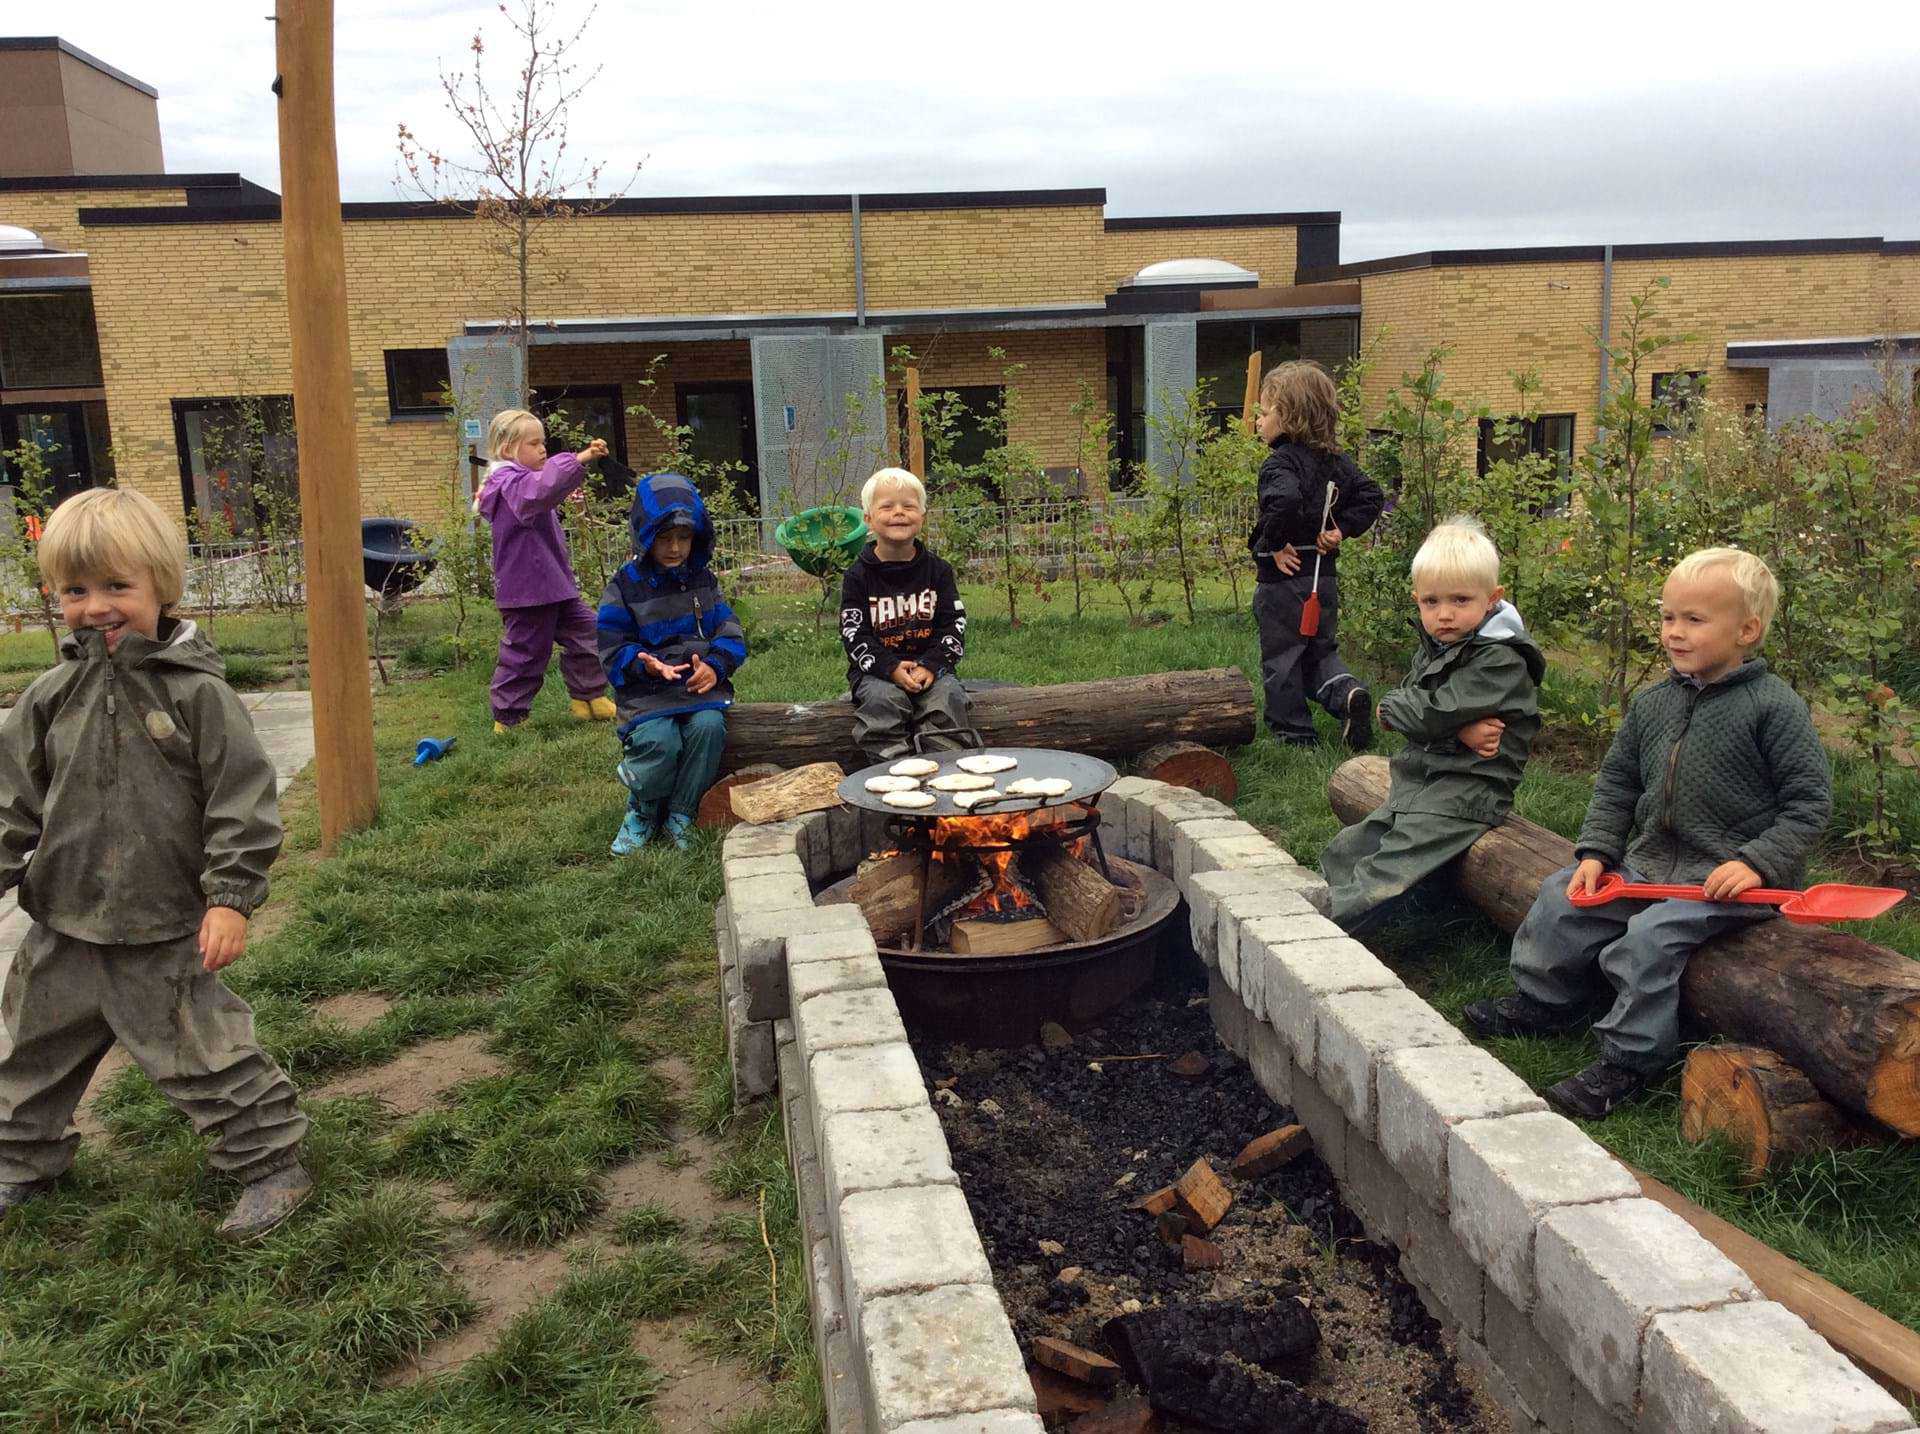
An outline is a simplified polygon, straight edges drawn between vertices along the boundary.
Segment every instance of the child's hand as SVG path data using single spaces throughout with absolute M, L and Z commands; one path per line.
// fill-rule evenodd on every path
M 1319 535 L 1316 541 L 1316 548 L 1320 553 L 1325 554 L 1334 552 L 1343 540 L 1344 534 L 1337 526 L 1331 526 Z
M 1272 553 L 1271 557 L 1282 576 L 1291 576 L 1299 571 L 1304 560 L 1292 544 L 1288 544 L 1283 548 Z
M 1605 869 L 1604 863 L 1596 858 L 1587 858 L 1579 862 L 1566 889 L 1566 895 L 1570 898 L 1577 894 L 1584 892 L 1590 894 L 1596 890 Z
M 689 694 L 700 695 L 713 689 L 719 680 L 715 670 L 696 654 L 691 661 L 691 675 L 687 678 L 686 685 Z
M 609 452 L 608 444 L 604 439 L 594 438 L 583 449 L 578 451 L 575 456 L 582 464 L 606 457 Z
M 1731 901 L 1742 892 L 1762 885 L 1762 877 L 1746 863 L 1736 859 L 1721 864 L 1710 873 L 1702 885 L 1708 901 Z
M 1491 758 L 1498 754 L 1505 723 L 1496 716 L 1489 716 L 1463 726 L 1456 733 L 1456 738 L 1464 746 L 1482 758 Z
M 894 682 L 907 692 L 916 694 L 926 689 L 933 682 L 932 674 L 924 667 L 917 662 L 902 662 L 894 671 Z
M 685 666 L 669 666 L 649 653 L 641 652 L 638 657 L 644 669 L 658 680 L 672 682 L 680 680 L 687 670 Z
M 198 933 L 198 949 L 203 959 L 203 969 L 210 973 L 216 972 L 240 958 L 245 952 L 249 919 L 233 908 L 221 906 L 209 906 Z

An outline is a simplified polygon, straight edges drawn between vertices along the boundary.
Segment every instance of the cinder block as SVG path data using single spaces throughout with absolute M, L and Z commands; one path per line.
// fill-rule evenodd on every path
M 1269 885 L 1260 891 L 1231 893 L 1217 902 L 1216 940 L 1217 950 L 1215 957 L 1230 986 L 1244 993 L 1245 984 L 1240 953 L 1241 932 L 1246 922 L 1266 918 L 1296 918 L 1315 931 L 1320 931 L 1320 919 L 1298 890 Z M 1231 874 L 1265 877 L 1282 869 L 1269 867 Z
M 832 878 L 838 879 L 851 873 L 867 854 L 860 844 L 860 825 L 857 808 L 841 806 L 828 811 L 829 847 Z
M 1222 897 L 1231 892 L 1243 892 L 1250 895 L 1263 895 L 1274 887 L 1260 869 L 1240 872 L 1210 872 L 1192 875 L 1179 886 L 1189 909 L 1192 938 L 1196 951 L 1210 965 L 1218 965 L 1219 955 L 1216 949 L 1217 915 Z
M 1299 1122 L 1306 1126 L 1312 1138 L 1315 1152 L 1327 1166 L 1337 1180 L 1345 1179 L 1348 1122 L 1337 1104 L 1325 1094 L 1317 1082 L 1295 1064 L 1292 1082 L 1292 1107 Z
M 836 990 L 870 989 L 887 986 L 886 976 L 877 955 L 862 955 L 843 959 L 806 962 L 789 968 L 790 999 L 793 1005 L 798 1006 L 813 996 Z
M 1455 1326 L 1463 1335 L 1477 1339 L 1484 1333 L 1484 1274 L 1479 1264 L 1461 1247 L 1446 1218 L 1416 1199 L 1408 1206 L 1407 1237 L 1402 1247 L 1402 1263 L 1408 1277 L 1439 1298 L 1443 1309 L 1433 1313 Z
M 858 1330 L 864 1306 L 874 1298 L 949 1284 L 991 1284 L 991 1272 L 964 1197 L 957 1185 L 929 1185 L 854 1192 L 833 1213 L 839 1233 L 843 1296 Z
M 823 1118 L 843 1111 L 904 1108 L 928 1103 L 925 1081 L 911 1050 L 904 1040 L 880 1044 L 829 1049 L 810 1055 L 808 1093 L 817 1126 Z
M 1192 857 L 1192 873 L 1198 875 L 1206 872 L 1298 867 L 1293 857 L 1264 836 L 1252 837 L 1231 837 L 1203 839 L 1196 847 Z
M 1484 1343 L 1531 1413 L 1551 1429 L 1563 1429 L 1568 1422 L 1572 1401 L 1573 1377 L 1566 1364 L 1530 1322 L 1500 1290 L 1490 1285 L 1486 1291 Z
M 1466 1251 L 1480 1263 L 1490 1281 L 1524 1312 L 1531 1312 L 1534 1296 L 1534 1248 L 1536 1227 L 1548 1210 L 1559 1206 L 1638 1197 L 1641 1188 L 1628 1171 L 1565 1118 L 1543 1111 L 1456 1123 L 1449 1135 L 1450 1223 Z
M 737 1109 L 775 1091 L 778 1084 L 777 1050 L 771 1021 L 749 1021 L 746 1011 L 746 1000 L 742 997 L 729 1002 L 726 1026 L 735 1105 Z
M 803 861 L 797 853 L 784 852 L 776 855 L 728 855 L 723 858 L 722 865 L 723 881 L 730 894 L 738 883 L 764 878 L 774 878 L 803 884 L 806 879 Z
M 1175 833 L 1178 826 L 1186 821 L 1218 820 L 1233 821 L 1237 815 L 1225 804 L 1185 788 L 1175 788 L 1177 795 L 1166 797 L 1153 803 L 1152 865 L 1171 877 L 1175 871 Z
M 849 1195 L 868 1190 L 958 1184 L 939 1121 L 927 1105 L 899 1109 L 847 1112 L 826 1119 L 819 1152 L 831 1210 L 839 1210 Z
M 760 825 L 742 823 L 730 828 L 722 842 L 722 863 L 737 858 L 798 856 L 800 835 L 797 826 L 787 823 Z
M 1406 1239 L 1410 1194 L 1403 1179 L 1372 1142 L 1363 1138 L 1357 1128 L 1350 1127 L 1346 1139 L 1345 1174 L 1342 1190 L 1348 1204 L 1360 1218 L 1371 1236 L 1399 1248 Z
M 829 1434 L 864 1434 L 868 1427 L 861 1367 L 853 1342 L 851 1328 L 835 1284 L 830 1308 L 815 1307 L 815 1344 L 821 1371 L 823 1400 Z M 824 1261 L 829 1273 L 829 1284 L 838 1278 L 830 1240 L 821 1242 L 810 1251 L 817 1264 Z M 816 1274 L 815 1292 L 821 1288 Z
M 1722 1430 L 1769 1434 L 1870 1434 L 1913 1429 L 1913 1421 L 1896 1401 L 1780 1304 L 1754 1300 L 1703 1311 L 1668 1312 L 1654 1317 L 1645 1342 L 1640 1427 L 1644 1430 Z
M 771 913 L 812 909 L 814 896 L 798 857 L 770 859 L 780 866 L 792 869 L 780 872 L 727 878 L 726 887 L 731 908 L 738 916 L 740 925 L 750 916 L 763 916 Z
M 1270 1024 L 1250 1017 L 1247 1025 L 1248 1061 L 1257 1082 L 1265 1094 L 1278 1105 L 1292 1107 L 1296 1074 L 1290 1053 L 1283 1039 Z
M 1382 1056 L 1403 1049 L 1467 1045 L 1464 1037 L 1423 999 L 1403 987 L 1347 992 L 1323 997 L 1317 1004 L 1316 1077 L 1328 1094 L 1339 1102 L 1359 1136 L 1373 1141 L 1376 1129 L 1375 1069 Z
M 1258 838 L 1262 834 L 1249 823 L 1233 818 L 1204 818 L 1174 823 L 1172 833 L 1172 860 L 1171 875 L 1183 888 L 1193 874 L 1192 857 L 1197 844 L 1203 839 Z
M 1153 837 L 1153 812 L 1157 797 L 1150 793 L 1144 793 L 1127 801 L 1123 809 L 1126 851 L 1129 859 L 1144 865 L 1154 866 Z M 1152 787 L 1165 789 L 1165 784 L 1150 783 Z
M 958 1415 L 936 1419 L 916 1421 L 901 1427 L 900 1434 L 1043 1434 L 1044 1426 L 1038 1414 L 1034 1412 L 1008 1409 Z
M 866 1364 L 869 1418 L 875 1434 L 960 1411 L 986 1409 L 1036 1410 L 1033 1391 L 1003 1307 L 989 1284 L 963 1284 L 877 1299 L 861 1312 L 858 1342 Z
M 1242 1059 L 1246 1059 L 1248 1054 L 1248 1031 L 1250 1016 L 1234 991 L 1222 980 L 1217 971 L 1208 971 L 1209 1012 L 1218 1038 L 1226 1048 Z
M 866 926 L 856 907 L 845 904 L 822 907 L 810 905 L 788 909 L 747 907 L 735 896 L 730 896 L 738 963 L 752 1020 L 772 1020 L 789 1016 L 790 1001 L 787 974 L 787 948 L 792 939 L 808 933 L 838 933 L 853 938 Z M 842 950 L 837 955 L 857 954 L 852 950 Z
M 822 810 L 808 813 L 796 819 L 800 827 L 799 853 L 809 883 L 824 885 L 832 868 L 832 838 L 829 811 Z
M 1378 1141 L 1383 1153 L 1399 1170 L 1416 1196 L 1444 1215 L 1448 1207 L 1447 1142 L 1451 1128 L 1461 1121 L 1546 1109 L 1545 1104 L 1523 1081 L 1482 1048 L 1464 1044 L 1416 1048 L 1389 1053 L 1375 1066 Z
M 1324 935 L 1318 918 L 1262 917 L 1241 923 L 1241 993 L 1255 1016 L 1271 1022 L 1288 1044 L 1296 1066 L 1309 1075 L 1315 1072 L 1318 999 L 1345 991 L 1392 989 L 1401 985 L 1398 977 L 1359 943 L 1332 927 L 1333 935 Z
M 1564 1434 L 1634 1434 L 1632 1424 L 1619 1418 L 1604 1408 L 1577 1379 L 1573 1385 L 1569 1416 Z
M 851 903 L 818 908 L 838 919 L 825 928 L 800 931 L 789 936 L 785 947 L 788 968 L 816 961 L 855 959 L 877 956 L 877 946 L 865 921 Z
M 1485 1345 L 1479 1339 L 1456 1333 L 1456 1348 L 1459 1364 L 1469 1370 L 1487 1396 L 1507 1415 L 1509 1434 L 1542 1434 L 1546 1429 L 1522 1399 L 1513 1383 L 1500 1368 Z
M 793 1017 L 802 1052 L 810 1058 L 821 1052 L 842 1047 L 879 1045 L 894 1041 L 905 1042 L 907 1035 L 890 992 L 883 987 L 830 992 L 813 997 L 798 1006 Z
M 1605 1407 L 1622 1418 L 1634 1415 L 1639 1390 L 1643 1334 L 1656 1313 L 1759 1299 L 1761 1294 L 1744 1273 L 1679 1217 L 1651 1200 L 1632 1199 L 1552 1209 L 1541 1221 L 1536 1235 L 1535 1268 L 1537 1296 L 1534 1317 L 1539 1333 L 1560 1353 L 1582 1384 Z

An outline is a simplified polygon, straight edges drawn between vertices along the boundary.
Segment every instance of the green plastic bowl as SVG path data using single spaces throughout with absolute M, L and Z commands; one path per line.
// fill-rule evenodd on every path
M 808 509 L 790 516 L 777 525 L 775 539 L 801 569 L 818 578 L 843 570 L 858 555 L 869 539 L 861 509 L 848 505 L 829 505 Z

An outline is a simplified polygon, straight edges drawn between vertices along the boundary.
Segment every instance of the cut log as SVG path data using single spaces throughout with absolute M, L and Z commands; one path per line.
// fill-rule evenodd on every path
M 1036 844 L 1021 854 L 1021 864 L 1033 880 L 1046 906 L 1048 920 L 1071 941 L 1088 942 L 1104 938 L 1122 922 L 1127 894 L 1093 867 L 1069 855 L 1062 847 L 1048 843 Z
M 705 828 L 729 829 L 741 820 L 733 811 L 729 794 L 734 787 L 779 774 L 781 769 L 772 764 L 757 764 L 721 777 L 703 794 L 697 811 L 696 825 Z
M 897 946 L 913 932 L 920 905 L 922 856 L 917 853 L 897 853 L 865 861 L 846 889 L 847 899 L 860 908 L 878 945 Z M 959 894 L 966 880 L 955 863 L 930 862 L 931 886 L 924 911 L 931 915 Z
M 1091 1350 L 1056 1337 L 1042 1336 L 1032 1342 L 1032 1356 L 1038 1364 L 1073 1379 L 1104 1389 L 1112 1389 L 1119 1381 L 1121 1370 L 1115 1362 Z
M 1254 739 L 1255 717 L 1252 685 L 1238 668 L 1171 672 L 1042 687 L 1011 687 L 970 692 L 971 722 L 989 745 L 1049 747 L 1079 752 L 1122 761 L 1168 740 L 1189 740 L 1220 748 L 1240 747 Z M 852 703 L 837 700 L 813 703 L 736 703 L 729 711 L 722 771 L 768 761 L 787 768 L 834 759 L 851 771 L 871 764 L 854 742 Z
M 1684 1138 L 1697 1144 L 1719 1133 L 1745 1154 L 1750 1178 L 1757 1180 L 1797 1156 L 1872 1143 L 1876 1138 L 1820 1095 L 1804 1074 L 1767 1049 L 1746 1045 L 1716 1045 L 1696 1048 L 1686 1059 L 1681 1086 L 1681 1127 Z
M 1920 1136 L 1920 961 L 1829 928 L 1769 920 L 1707 941 L 1689 960 L 1681 982 L 1683 1012 L 1716 1034 L 1768 1048 L 1805 1074 L 1822 1096 L 1852 1112 L 1873 1118 L 1903 1136 Z M 1549 874 L 1573 862 L 1572 843 L 1531 822 L 1512 816 L 1476 841 L 1457 866 L 1463 893 L 1508 932 L 1517 927 Z M 1358 822 L 1385 800 L 1389 784 L 1386 759 L 1368 755 L 1348 760 L 1329 779 L 1329 804 L 1344 823 Z
M 1233 1204 L 1233 1195 L 1220 1180 L 1205 1156 L 1195 1162 L 1175 1185 L 1175 1210 L 1186 1217 L 1191 1226 L 1203 1233 L 1212 1231 Z
M 1237 778 L 1231 764 L 1223 755 L 1207 746 L 1189 740 L 1156 745 L 1135 759 L 1132 770 L 1139 776 L 1198 791 L 1231 804 L 1238 796 Z
M 837 789 L 846 774 L 836 762 L 819 762 L 732 787 L 728 795 L 733 812 L 743 821 L 757 824 L 774 822 L 841 805 Z
M 1047 918 L 1031 917 L 1023 920 L 1001 921 L 978 918 L 956 920 L 952 924 L 948 945 L 954 953 L 971 955 L 1014 955 L 1062 944 L 1066 938 Z

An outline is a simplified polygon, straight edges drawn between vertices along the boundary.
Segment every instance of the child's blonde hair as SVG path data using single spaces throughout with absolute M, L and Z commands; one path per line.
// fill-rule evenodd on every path
M 1778 605 L 1779 589 L 1775 575 L 1761 558 L 1737 548 L 1715 547 L 1696 551 L 1682 558 L 1667 575 L 1669 580 L 1695 581 L 1709 572 L 1724 569 L 1741 595 L 1745 616 L 1757 619 L 1762 626 L 1758 641 L 1765 640 Z
M 39 566 L 55 589 L 81 580 L 147 575 L 163 611 L 179 601 L 183 592 L 185 556 L 181 533 L 154 502 L 136 491 L 96 487 L 66 499 L 49 517 L 38 545 Z
M 488 456 L 493 459 L 503 458 L 509 448 L 516 446 L 522 433 L 530 426 L 545 427 L 538 416 L 526 410 L 510 409 L 497 413 L 491 421 L 488 433 Z
M 871 512 L 874 500 L 882 492 L 888 489 L 904 489 L 911 492 L 923 513 L 927 506 L 926 490 L 921 480 L 908 470 L 897 467 L 886 467 L 875 472 L 863 485 L 860 496 L 860 504 L 863 512 Z
M 1337 387 L 1325 368 L 1312 360 L 1295 360 L 1276 365 L 1263 379 L 1259 393 L 1260 405 L 1278 414 L 1278 436 L 1330 452 L 1338 447 L 1337 427 L 1339 411 Z
M 1423 584 L 1433 588 L 1461 587 L 1489 595 L 1499 584 L 1500 559 L 1497 549 L 1479 519 L 1465 515 L 1455 515 L 1435 526 L 1417 551 L 1411 563 L 1411 577 L 1417 591 Z

